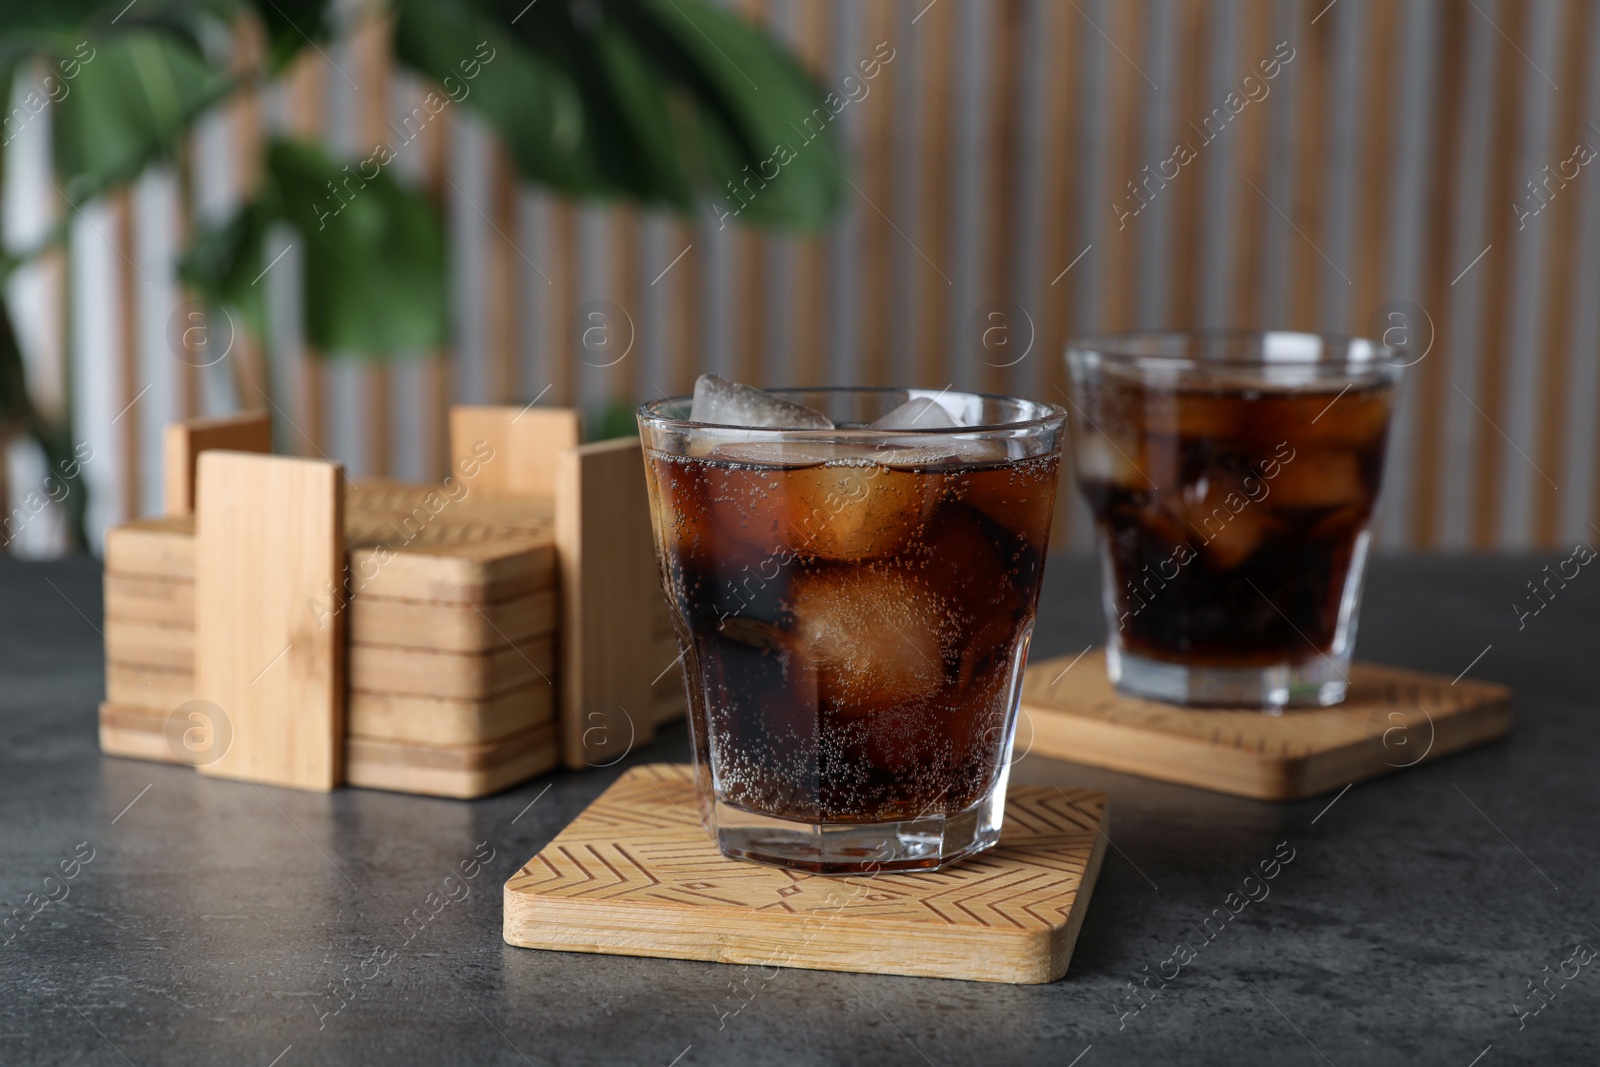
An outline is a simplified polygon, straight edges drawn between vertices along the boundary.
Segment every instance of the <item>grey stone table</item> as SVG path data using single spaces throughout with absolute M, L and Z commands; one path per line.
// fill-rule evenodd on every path
M 500 940 L 500 884 L 631 762 L 688 757 L 682 725 L 610 770 L 551 776 L 482 802 L 463 803 L 351 789 L 324 796 L 206 779 L 189 770 L 99 756 L 94 711 L 102 693 L 99 572 L 91 561 L 0 565 L 0 902 L 13 919 L 0 938 L 0 1064 L 650 1064 L 1121 1064 L 1471 1064 L 1600 1062 L 1600 960 L 1579 964 L 1600 941 L 1600 577 L 1583 573 L 1521 627 L 1514 607 L 1549 558 L 1381 560 L 1373 569 L 1359 647 L 1367 659 L 1511 683 L 1518 720 L 1512 740 L 1356 786 L 1344 794 L 1283 806 L 1232 798 L 1028 756 L 1017 767 L 1022 780 L 1090 785 L 1111 795 L 1113 844 L 1066 980 L 1027 987 L 788 970 L 768 974 L 702 963 L 535 952 Z M 1066 558 L 1053 562 L 1036 649 L 1041 655 L 1075 652 L 1099 638 L 1090 568 Z M 1208 942 L 1193 930 L 1282 841 L 1295 853 L 1262 898 Z M 1183 938 L 1200 950 L 1164 990 L 1133 1013 L 1127 985 L 1156 970 Z

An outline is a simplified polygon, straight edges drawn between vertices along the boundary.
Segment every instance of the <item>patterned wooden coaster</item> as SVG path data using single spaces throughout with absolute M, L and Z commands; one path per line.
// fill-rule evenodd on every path
M 1463 679 L 1453 682 L 1440 676 L 1366 663 L 1352 665 L 1348 698 L 1335 707 L 1291 710 L 1275 716 L 1256 709 L 1190 709 L 1121 695 L 1109 683 L 1103 653 L 1095 652 L 1073 666 L 1069 656 L 1032 665 L 1025 674 L 1022 702 L 1026 720 L 1019 728 L 1019 746 L 1029 745 L 1041 755 L 1258 799 L 1291 800 L 1304 798 L 1492 741 L 1510 733 L 1510 689 L 1494 683 Z
M 691 767 L 657 763 L 629 770 L 505 884 L 504 937 L 509 944 L 532 948 L 1015 983 L 1048 983 L 1064 975 L 1105 850 L 1106 797 L 1088 790 L 1017 786 L 1009 792 L 1001 844 L 941 872 L 850 877 L 825 877 L 726 859 L 702 828 Z

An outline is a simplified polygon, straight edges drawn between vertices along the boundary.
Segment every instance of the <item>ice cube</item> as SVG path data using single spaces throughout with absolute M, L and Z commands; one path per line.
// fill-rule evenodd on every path
M 839 560 L 861 560 L 891 555 L 921 528 L 945 493 L 943 481 L 894 471 L 875 461 L 861 446 L 835 442 L 758 442 L 719 444 L 711 457 L 745 466 L 718 476 L 718 490 L 711 499 L 712 521 L 718 536 L 730 538 L 766 553 Z
M 857 566 L 798 574 L 790 586 L 790 603 L 796 622 L 794 648 L 798 669 L 813 675 L 821 704 L 836 710 L 865 711 L 921 706 L 936 696 L 945 679 L 945 652 L 955 638 L 947 606 L 917 579 L 899 571 Z
M 919 532 L 948 491 L 942 480 L 897 471 L 857 458 L 792 469 L 750 472 L 762 476 L 714 507 L 738 512 L 718 519 L 719 528 L 764 551 L 783 549 L 796 556 L 838 560 L 865 560 L 891 555 Z
M 787 429 L 833 429 L 833 423 L 822 413 L 754 388 L 729 381 L 718 376 L 707 374 L 699 377 L 696 381 L 689 420 L 694 422 L 737 427 Z
M 1043 548 L 1056 496 L 1058 467 L 1052 457 L 1045 457 L 981 471 L 967 472 L 964 476 L 963 501 L 1010 532 L 1025 539 L 1036 548 Z
M 1352 390 L 1342 395 L 1315 393 L 1307 397 L 1310 416 L 1299 419 L 1292 431 L 1284 435 L 1297 445 L 1344 447 L 1362 449 L 1374 447 L 1387 430 L 1392 398 L 1387 390 Z
M 1239 437 L 1260 417 L 1259 404 L 1244 396 L 1219 390 L 1214 392 L 1176 393 L 1176 433 L 1186 439 L 1225 440 Z
M 930 435 L 886 440 L 880 443 L 883 462 L 898 468 L 908 469 L 1002 461 L 1008 456 L 1005 442 L 978 437 Z M 958 430 L 966 424 L 936 397 L 914 397 L 869 424 L 868 429 L 892 431 L 919 430 Z
M 1355 453 L 1340 450 L 1301 448 L 1280 464 L 1275 472 L 1275 477 L 1265 483 L 1270 489 L 1269 498 L 1273 507 L 1317 507 L 1336 508 L 1350 506 L 1365 506 L 1369 500 L 1368 489 L 1362 477 Z
M 916 397 L 903 403 L 869 424 L 869 429 L 886 430 L 907 430 L 953 428 L 962 425 L 936 398 Z
M 940 521 L 921 541 L 912 557 L 916 565 L 928 574 L 962 626 L 971 627 L 996 614 L 1014 617 L 1025 606 L 1026 592 L 1011 576 L 1005 556 L 1013 548 L 974 512 L 963 509 L 949 509 L 942 512 Z
M 952 437 L 929 440 L 904 438 L 882 442 L 878 456 L 881 462 L 896 469 L 911 470 L 995 463 L 1005 460 L 1008 455 L 1006 442 L 997 440 L 966 437 Z
M 711 458 L 759 467 L 808 467 L 827 463 L 852 464 L 871 464 L 860 446 L 837 442 L 747 440 L 716 443 L 707 454 Z
M 1256 499 L 1252 499 L 1240 477 L 1228 470 L 1211 470 L 1197 480 L 1184 486 L 1164 503 L 1186 535 L 1199 541 L 1201 552 L 1215 569 L 1226 570 L 1235 567 L 1254 551 L 1263 540 L 1283 529 L 1282 524 L 1272 515 L 1258 486 L 1255 491 Z
M 1200 550 L 1216 570 L 1229 570 L 1241 563 L 1269 536 L 1283 531 L 1284 527 L 1266 511 L 1254 505 L 1248 506 L 1219 525 L 1214 520 L 1206 525 L 1206 539 Z

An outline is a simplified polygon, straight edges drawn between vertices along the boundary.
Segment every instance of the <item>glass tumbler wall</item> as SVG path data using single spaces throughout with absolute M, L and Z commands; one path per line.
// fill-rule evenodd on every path
M 1293 332 L 1149 333 L 1083 339 L 1069 346 L 1068 361 L 1074 399 L 1073 436 L 1079 485 L 1096 522 L 1111 681 L 1130 694 L 1183 704 L 1276 707 L 1337 704 L 1345 695 L 1365 563 L 1399 371 L 1389 350 L 1364 340 L 1295 333 Z
M 830 416 L 837 429 L 764 429 L 691 423 L 688 398 L 658 401 L 639 409 L 658 556 L 684 659 L 692 739 L 704 818 L 724 854 L 825 873 L 934 868 L 989 846 L 998 838 L 1022 669 L 1031 635 L 1052 515 L 1066 413 L 1050 405 L 983 395 L 880 389 L 840 389 L 776 393 Z M 935 397 L 962 417 L 959 429 L 873 431 L 865 425 L 914 396 Z

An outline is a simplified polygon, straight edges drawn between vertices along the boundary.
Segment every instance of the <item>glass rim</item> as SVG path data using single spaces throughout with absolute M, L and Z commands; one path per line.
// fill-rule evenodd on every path
M 1334 374 L 1354 375 L 1371 374 L 1397 381 L 1406 364 L 1396 348 L 1358 335 L 1309 331 L 1237 328 L 1208 328 L 1189 330 L 1140 330 L 1091 334 L 1069 338 L 1065 346 L 1068 359 L 1091 356 L 1124 366 L 1142 365 L 1175 371 L 1194 370 L 1200 371 L 1309 369 Z M 1186 353 L 1180 354 L 1156 350 L 1163 342 L 1187 344 L 1196 340 L 1208 340 L 1242 347 L 1274 337 L 1316 342 L 1316 351 L 1307 358 L 1239 358 L 1233 355 L 1212 359 Z M 1326 356 L 1325 351 L 1343 349 L 1343 355 Z M 1142 343 L 1151 347 L 1141 351 L 1135 348 Z
M 665 415 L 659 409 L 672 404 L 692 405 L 692 393 L 663 397 L 643 403 L 636 409 L 636 417 L 658 427 L 676 429 L 736 430 L 747 434 L 785 436 L 806 439 L 835 437 L 843 435 L 874 439 L 912 436 L 945 437 L 984 433 L 1023 431 L 1064 424 L 1068 413 L 1066 408 L 1051 402 L 1004 394 L 948 389 L 938 391 L 913 387 L 873 386 L 827 386 L 823 387 L 787 387 L 762 390 L 779 397 L 790 398 L 794 394 L 877 394 L 900 393 L 950 395 L 1029 405 L 1045 410 L 1045 414 L 1024 420 L 967 426 L 894 429 L 873 429 L 866 427 L 807 428 L 755 427 L 733 424 L 701 422 Z

